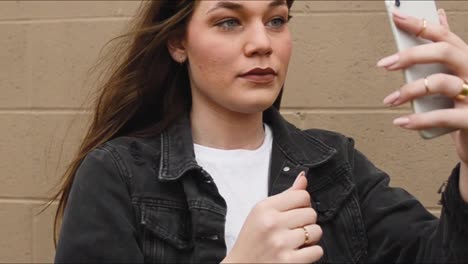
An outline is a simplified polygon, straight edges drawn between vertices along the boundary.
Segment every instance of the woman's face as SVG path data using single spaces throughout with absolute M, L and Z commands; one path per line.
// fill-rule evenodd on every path
M 287 25 L 289 11 L 285 0 L 267 1 L 263 0 L 257 1 L 248 0 L 244 1 L 220 1 L 198 1 L 192 17 L 188 25 L 187 32 L 183 45 L 187 56 L 193 101 L 193 105 L 206 105 L 241 113 L 255 113 L 260 112 L 272 105 L 284 83 L 291 54 L 292 46 L 290 32 Z

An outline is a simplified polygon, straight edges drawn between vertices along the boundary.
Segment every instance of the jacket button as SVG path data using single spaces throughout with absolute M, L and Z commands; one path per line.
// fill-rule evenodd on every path
M 320 202 L 318 201 L 314 201 L 316 206 L 317 211 L 322 211 L 323 209 Z
M 201 238 L 205 239 L 210 240 L 216 241 L 219 240 L 219 236 L 215 234 L 213 235 L 202 236 Z
M 283 168 L 284 173 L 285 172 L 289 172 L 290 171 L 290 167 L 287 167 L 287 166 Z

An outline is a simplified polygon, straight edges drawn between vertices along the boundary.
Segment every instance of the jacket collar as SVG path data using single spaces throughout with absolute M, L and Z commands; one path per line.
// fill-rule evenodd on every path
M 275 108 L 271 108 L 264 112 L 264 121 L 271 126 L 274 137 L 274 142 L 287 158 L 298 165 L 300 165 L 311 168 L 319 165 L 329 160 L 337 151 L 332 147 L 326 144 L 317 138 L 307 134 L 284 119 L 284 118 Z
M 276 108 L 271 107 L 264 112 L 264 122 L 271 126 L 273 134 L 273 140 L 276 145 L 286 157 L 296 164 L 309 168 L 317 166 L 327 161 L 336 153 L 336 149 L 333 148 L 316 138 L 306 134 L 292 125 L 283 118 Z M 195 158 L 189 114 L 185 114 L 175 122 L 161 134 L 160 138 L 161 142 L 160 169 L 158 176 L 160 180 L 165 181 L 177 180 L 190 170 L 200 170 L 201 168 L 197 163 Z

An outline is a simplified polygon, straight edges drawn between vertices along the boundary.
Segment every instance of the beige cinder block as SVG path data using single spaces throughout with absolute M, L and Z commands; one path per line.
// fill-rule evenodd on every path
M 31 248 L 32 234 L 32 224 L 31 207 L 28 203 L 21 201 L 0 199 L 0 237 L 2 238 L 0 241 L 0 263 L 15 263 L 19 262 L 28 263 L 32 262 L 32 252 Z
M 2 184 L 0 186 L 0 194 L 4 197 L 14 197 L 18 198 L 25 197 L 46 198 L 50 196 L 50 191 L 57 181 L 65 166 L 71 158 L 85 130 L 88 114 L 66 113 L 22 112 L 17 113 L 0 114 L 0 122 L 3 128 L 0 132 L 0 167 Z
M 93 86 L 93 78 L 88 78 L 90 69 L 96 61 L 99 52 L 104 43 L 121 32 L 122 28 L 127 24 L 128 19 L 112 19 L 114 20 L 92 21 L 87 20 L 81 21 L 45 22 L 0 24 L 0 33 L 8 36 L 6 40 L 2 40 L 7 48 L 0 51 L 0 56 L 5 57 L 0 63 L 2 69 L 0 85 L 2 89 L 8 91 L 0 96 L 0 103 L 5 107 L 23 108 L 27 107 L 44 108 L 76 108 L 89 106 L 89 96 Z
M 293 12 L 298 13 L 329 12 L 347 12 L 345 13 L 354 12 L 385 12 L 384 0 L 367 1 L 351 0 L 334 0 L 336 1 L 328 0 L 317 1 L 315 0 L 296 0 L 293 7 Z M 452 1 L 446 0 L 440 0 L 436 1 L 438 8 L 443 8 L 448 11 L 467 11 L 468 9 L 467 0 L 459 0 L 461 1 L 453 0 Z
M 52 263 L 54 258 L 55 252 L 55 248 L 53 242 L 53 224 L 55 213 L 57 206 L 55 203 L 46 209 L 44 203 L 38 202 L 33 205 L 32 215 L 33 217 L 33 239 L 32 243 L 33 261 L 35 263 Z
M 396 47 L 391 33 L 386 12 L 365 12 L 369 7 L 374 5 L 373 1 L 332 1 L 328 4 L 318 1 L 297 1 L 302 10 L 306 6 L 325 6 L 332 9 L 338 2 L 344 6 L 354 6 L 356 10 L 352 12 L 332 12 L 298 13 L 291 21 L 291 26 L 294 42 L 294 51 L 287 81 L 287 87 L 284 97 L 283 106 L 295 108 L 328 108 L 365 107 L 380 107 L 382 99 L 390 92 L 400 87 L 404 82 L 403 73 L 399 71 L 390 73 L 375 67 L 376 62 L 381 58 L 396 52 Z M 468 22 L 468 17 L 464 13 L 448 11 L 448 15 L 452 30 L 464 39 L 468 39 L 468 30 L 465 26 Z M 439 5 L 454 10 L 468 8 L 468 1 L 443 1 Z
M 383 0 L 379 1 L 357 1 L 353 0 L 343 1 L 331 1 L 327 0 L 317 1 L 313 0 L 309 1 L 305 0 L 305 1 L 298 0 L 300 1 L 295 1 L 293 8 L 293 12 L 298 13 L 326 12 L 340 12 L 373 11 L 379 11 L 384 9 L 384 5 Z
M 0 47 L 2 47 L 0 50 L 0 88 L 2 92 L 0 94 L 0 109 L 5 109 L 17 106 L 29 107 L 31 99 L 30 96 L 31 94 L 25 72 L 28 72 L 28 62 L 26 58 L 28 44 L 27 39 L 27 30 L 25 26 L 17 26 L 10 24 L 6 24 L 0 23 Z
M 134 14 L 139 5 L 140 1 L 100 1 L 81 1 L 77 0 L 43 1 L 0 1 L 0 16 L 2 20 L 41 19 L 52 19 L 75 18 L 87 18 L 119 16 L 130 16 Z
M 298 108 L 328 108 L 365 107 L 381 107 L 381 101 L 388 93 L 396 89 L 404 82 L 402 72 L 388 73 L 376 67 L 376 63 L 381 57 L 392 54 L 394 50 L 391 35 L 386 16 L 382 14 L 367 13 L 361 14 L 327 14 L 313 14 L 295 17 L 291 23 L 294 42 L 294 51 L 287 81 L 287 89 L 285 95 L 284 106 Z

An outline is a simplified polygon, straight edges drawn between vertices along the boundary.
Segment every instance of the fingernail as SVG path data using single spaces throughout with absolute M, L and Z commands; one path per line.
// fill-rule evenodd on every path
M 393 9 L 392 13 L 394 17 L 402 19 L 402 20 L 407 18 L 409 16 L 407 16 L 402 13 L 397 9 Z
M 384 104 L 387 105 L 392 105 L 397 101 L 400 96 L 400 91 L 396 91 L 386 97 L 383 101 Z
M 438 12 L 439 15 L 441 15 L 445 17 L 446 15 L 445 10 L 443 9 L 439 9 Z
M 399 55 L 397 54 L 395 54 L 384 58 L 380 60 L 377 64 L 378 67 L 388 67 L 394 64 L 399 61 Z
M 303 170 L 297 177 L 294 183 L 294 184 L 299 181 L 299 179 L 303 176 L 305 176 L 305 174 Z
M 401 126 L 405 126 L 409 124 L 410 123 L 410 119 L 407 117 L 399 117 L 401 118 L 396 118 L 393 122 L 394 125 Z

